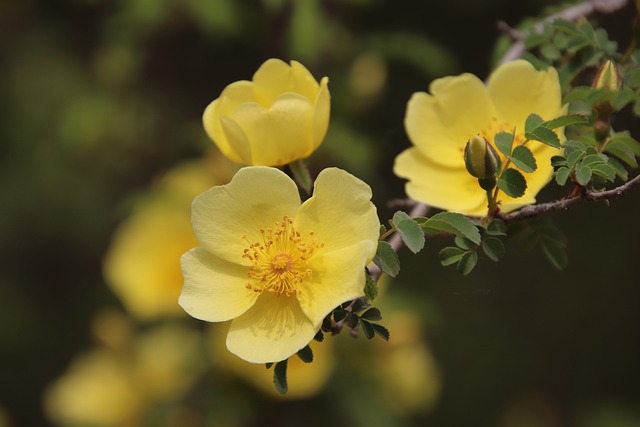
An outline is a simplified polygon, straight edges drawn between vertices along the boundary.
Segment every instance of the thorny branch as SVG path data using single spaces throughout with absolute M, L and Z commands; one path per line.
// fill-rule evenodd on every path
M 628 190 L 640 184 L 640 174 L 629 181 L 622 185 L 612 189 L 599 192 L 588 191 L 584 191 L 578 196 L 547 203 L 526 206 L 519 210 L 501 217 L 504 221 L 510 221 L 521 220 L 530 218 L 553 212 L 565 210 L 574 205 L 586 202 L 609 200 L 623 196 Z

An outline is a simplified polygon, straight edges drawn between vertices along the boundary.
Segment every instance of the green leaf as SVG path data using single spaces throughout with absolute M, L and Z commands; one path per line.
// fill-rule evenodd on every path
M 305 363 L 309 363 L 313 362 L 313 352 L 310 346 L 306 345 L 305 347 L 301 349 L 296 353 L 299 358 Z
M 366 300 L 362 298 L 359 298 L 355 300 L 354 299 L 353 304 L 348 303 L 350 304 L 348 305 L 352 305 L 352 311 L 357 313 L 369 307 L 370 307 L 370 305 Z
M 462 258 L 466 251 L 457 247 L 445 247 L 439 252 L 439 256 L 441 264 L 445 266 L 451 265 L 458 262 Z
M 550 61 L 554 61 L 560 58 L 561 57 L 561 53 L 559 49 L 555 46 L 554 45 L 549 43 L 550 44 L 545 44 L 541 46 L 540 50 L 540 54 L 545 58 Z
M 379 241 L 377 251 L 373 261 L 381 270 L 387 274 L 392 277 L 396 277 L 400 270 L 400 266 L 399 259 L 397 254 L 389 243 L 385 241 Z
M 480 244 L 481 238 L 480 234 L 475 224 L 468 218 L 462 214 L 451 212 L 441 212 L 427 219 L 424 223 L 421 224 L 422 228 L 429 232 L 444 232 L 462 236 L 477 244 Z
M 603 178 L 609 181 L 614 181 L 616 177 L 617 173 L 616 169 L 608 163 L 601 163 L 597 164 L 589 166 L 592 172 L 592 174 Z
M 494 218 L 488 225 L 486 229 L 487 234 L 497 236 L 502 236 L 507 235 L 507 227 L 504 221 L 500 220 L 502 219 Z
M 512 168 L 507 168 L 501 175 L 497 182 L 498 187 L 503 191 L 509 196 L 515 198 L 523 196 L 525 192 L 527 187 L 526 180 L 522 174 L 518 171 Z
M 462 273 L 463 275 L 467 275 L 474 269 L 477 264 L 478 257 L 476 252 L 466 252 L 462 257 L 458 263 L 456 268 L 458 272 Z
M 373 280 L 368 269 L 365 266 L 365 277 L 366 279 L 364 291 L 365 295 L 369 301 L 373 301 L 378 293 L 378 289 L 376 281 Z
M 565 248 L 562 246 L 549 241 L 543 241 L 541 244 L 543 252 L 547 258 L 556 269 L 561 270 L 565 269 L 568 264 L 568 257 Z
M 540 126 L 529 132 L 525 132 L 525 138 L 529 140 L 533 140 L 538 141 L 555 148 L 560 148 L 561 144 L 559 138 L 556 133 L 552 130 L 543 126 Z
M 511 161 L 520 169 L 524 172 L 529 173 L 534 172 L 537 168 L 536 160 L 532 153 L 530 149 L 525 146 L 521 145 L 516 147 L 515 148 L 511 156 Z
M 596 154 L 590 154 L 584 157 L 580 163 L 585 166 L 589 166 L 590 167 L 597 164 L 601 164 L 606 163 L 607 159 L 608 158 L 604 155 L 596 152 Z
M 490 237 L 483 240 L 482 244 L 482 248 L 484 252 L 491 260 L 496 261 L 503 257 L 505 253 L 505 249 L 504 244 L 500 240 L 496 238 Z
M 367 339 L 372 339 L 375 335 L 375 331 L 373 326 L 374 325 L 369 322 L 363 319 L 360 323 L 361 326 L 364 334 Z
M 547 128 L 552 129 L 573 125 L 580 124 L 589 124 L 589 117 L 584 115 L 578 114 L 570 114 L 562 116 L 556 118 L 545 122 L 542 125 Z
M 373 327 L 376 334 L 378 335 L 386 341 L 388 341 L 390 337 L 390 333 L 389 333 L 388 329 L 381 325 L 377 324 L 372 324 Z
M 632 151 L 636 156 L 640 156 L 640 142 L 636 141 L 629 133 L 627 130 L 623 132 L 618 132 L 611 136 L 611 142 L 618 144 L 618 143 L 622 144 Z
M 359 317 L 353 313 L 351 312 L 350 311 L 347 315 L 347 322 L 350 328 L 355 329 L 358 325 L 359 321 Z
M 512 147 L 514 136 L 512 133 L 506 132 L 500 132 L 494 135 L 494 143 L 496 147 L 501 153 L 507 157 L 511 156 Z
M 393 217 L 393 222 L 402 240 L 410 251 L 411 250 L 414 254 L 417 253 L 423 249 L 425 244 L 425 237 L 421 227 L 417 222 L 402 211 L 397 211 Z
M 335 322 L 340 322 L 346 318 L 348 314 L 348 312 L 344 310 L 340 309 L 337 309 L 333 311 L 333 315 Z
M 570 175 L 571 170 L 567 167 L 560 167 L 555 173 L 555 179 L 557 184 L 561 186 L 565 185 Z
M 590 168 L 580 163 L 576 166 L 575 173 L 575 177 L 577 182 L 582 186 L 586 186 L 590 181 L 592 176 L 592 172 Z
M 363 319 L 371 321 L 378 321 L 382 319 L 382 317 L 379 309 L 375 308 L 376 307 L 371 307 L 360 316 Z
M 568 153 L 566 160 L 567 160 L 567 166 L 570 168 L 574 168 L 576 164 L 580 161 L 585 154 L 585 152 L 579 150 L 575 150 Z
M 288 389 L 287 378 L 287 365 L 288 359 L 284 360 L 276 363 L 274 370 L 273 380 L 276 391 L 283 395 L 287 393 Z
M 310 173 L 306 164 L 303 159 L 299 159 L 291 163 L 289 163 L 289 167 L 292 173 L 294 180 L 298 185 L 298 186 L 304 190 L 306 194 L 311 194 L 311 190 L 313 183 Z
M 460 248 L 464 250 L 475 249 L 477 245 L 469 240 L 461 236 L 456 236 L 454 240 L 455 244 Z
M 617 160 L 609 156 L 608 160 L 608 164 L 614 168 L 616 172 L 616 175 L 620 177 L 623 181 L 627 181 L 628 177 L 628 173 L 627 171 L 621 163 Z
M 567 161 L 565 157 L 557 155 L 551 157 L 551 164 L 554 169 L 556 169 L 560 167 L 566 167 L 567 165 Z
M 575 23 L 569 20 L 561 18 L 557 18 L 552 22 L 552 26 L 558 30 L 566 34 L 571 35 L 575 35 L 578 31 Z
M 620 142 L 616 142 L 615 140 L 607 144 L 604 149 L 604 152 L 608 153 L 616 157 L 620 160 L 625 163 L 629 166 L 637 169 L 638 165 L 635 154 L 631 148 Z
M 526 118 L 525 125 L 525 133 L 531 132 L 540 126 L 544 121 L 539 115 L 535 114 L 531 114 Z

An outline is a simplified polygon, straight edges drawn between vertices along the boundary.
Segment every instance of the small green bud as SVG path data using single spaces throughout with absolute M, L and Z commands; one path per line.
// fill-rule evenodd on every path
M 611 60 L 607 60 L 600 68 L 592 84 L 592 89 L 605 89 L 614 92 L 619 92 L 622 86 L 622 82 L 619 70 L 616 64 Z
M 611 131 L 610 117 L 614 110 L 614 106 L 608 97 L 597 102 L 593 105 L 593 109 L 596 114 L 594 125 L 594 135 L 599 146 L 603 147 Z M 621 77 L 617 65 L 611 60 L 607 60 L 600 68 L 592 84 L 592 89 L 597 90 L 603 90 L 612 94 L 619 92 L 622 87 Z
M 496 174 L 500 167 L 501 163 L 499 155 L 493 147 L 487 140 L 477 134 L 469 140 L 465 146 L 464 155 L 465 166 L 470 174 L 478 179 L 481 187 L 486 190 L 490 190 L 496 186 Z

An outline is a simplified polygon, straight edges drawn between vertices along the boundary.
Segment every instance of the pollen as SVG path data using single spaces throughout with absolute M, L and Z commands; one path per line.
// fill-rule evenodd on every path
M 247 259 L 252 263 L 247 272 L 249 280 L 246 285 L 247 288 L 260 293 L 266 291 L 275 293 L 277 297 L 281 295 L 289 296 L 301 294 L 300 285 L 312 275 L 312 271 L 308 264 L 309 259 L 325 244 L 313 239 L 314 233 L 310 231 L 305 237 L 293 227 L 293 221 L 285 215 L 282 221 L 275 222 L 274 226 L 259 230 L 262 240 L 258 242 L 250 242 L 246 233 L 241 237 L 247 242 L 248 247 L 244 249 L 242 257 Z

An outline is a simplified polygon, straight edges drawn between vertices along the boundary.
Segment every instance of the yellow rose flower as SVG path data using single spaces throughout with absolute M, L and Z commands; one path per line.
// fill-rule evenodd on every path
M 363 296 L 365 280 L 364 268 L 375 255 L 379 233 L 379 223 L 375 206 L 370 202 L 371 190 L 368 185 L 346 172 L 336 168 L 325 169 L 317 176 L 313 196 L 301 205 L 298 188 L 288 176 L 276 168 L 262 167 L 248 167 L 240 170 L 229 184 L 212 188 L 195 199 L 192 205 L 192 225 L 201 246 L 188 251 L 181 259 L 184 283 L 179 303 L 192 317 L 211 322 L 231 321 L 226 341 L 229 350 L 241 358 L 254 363 L 278 362 L 294 354 L 312 340 L 326 315 L 339 304 Z
M 464 147 L 472 137 L 479 134 L 493 144 L 494 135 L 499 132 L 515 132 L 514 146 L 524 142 L 524 124 L 528 115 L 534 113 L 546 120 L 562 115 L 561 92 L 557 71 L 553 68 L 538 72 L 528 61 L 518 60 L 500 66 L 491 74 L 486 85 L 478 78 L 470 74 L 438 79 L 430 84 L 430 94 L 419 92 L 414 94 L 408 104 L 405 119 L 405 129 L 414 146 L 401 153 L 395 160 L 394 173 L 398 176 L 410 180 L 406 185 L 406 193 L 413 199 L 435 207 L 465 214 L 481 216 L 487 214 L 487 203 L 486 192 L 478 184 L 478 180 L 467 172 L 464 161 Z M 559 150 L 536 141 L 527 142 L 537 161 L 537 170 L 531 173 L 523 173 L 527 181 L 527 190 L 521 198 L 514 199 L 499 191 L 498 196 L 502 212 L 508 212 L 525 205 L 535 203 L 535 196 L 550 181 L 553 170 L 549 159 L 554 155 L 559 154 Z M 563 139 L 563 130 L 558 135 Z
M 307 69 L 297 61 L 292 61 L 290 66 L 278 59 L 268 59 L 255 73 L 252 81 L 240 81 L 230 84 L 222 91 L 221 95 L 206 108 L 203 117 L 205 131 L 227 157 L 236 162 L 251 165 L 277 166 L 286 164 L 295 160 L 308 157 L 320 144 L 324 138 L 328 127 L 330 111 L 330 97 L 327 85 L 329 80 L 326 76 L 318 83 Z
M 220 156 L 205 159 L 204 161 L 190 161 L 179 165 L 170 171 L 154 186 L 149 196 L 137 204 L 131 216 L 121 223 L 114 234 L 112 243 L 105 257 L 104 266 L 105 277 L 112 290 L 122 301 L 130 313 L 139 318 L 146 319 L 170 316 L 183 316 L 184 312 L 177 303 L 182 283 L 179 258 L 185 251 L 198 245 L 190 225 L 190 205 L 193 197 L 217 183 L 226 182 L 232 173 L 230 162 Z M 219 162 L 223 159 L 227 164 Z

